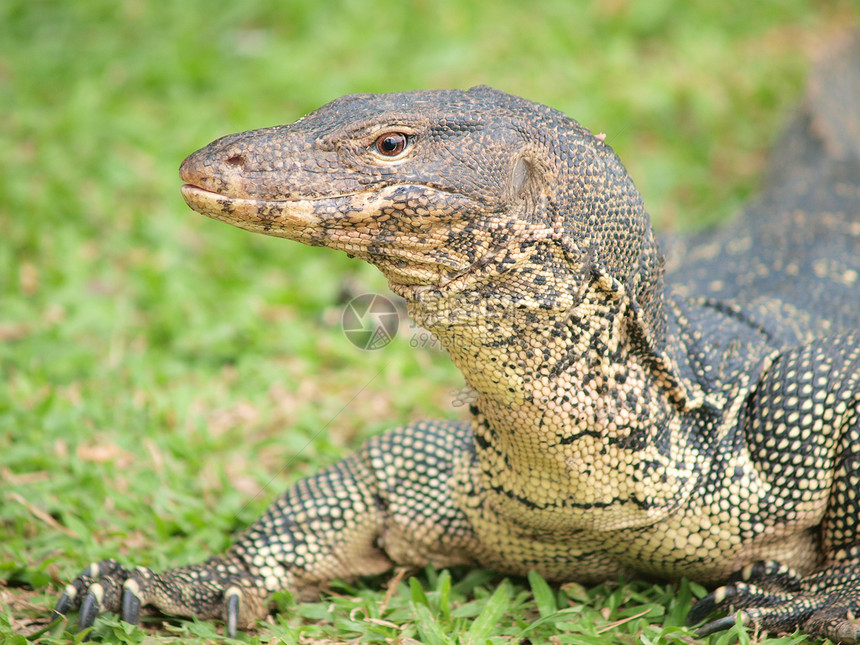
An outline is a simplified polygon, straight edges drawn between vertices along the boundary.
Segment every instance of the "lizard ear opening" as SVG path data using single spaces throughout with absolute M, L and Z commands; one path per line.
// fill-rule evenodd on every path
M 525 156 L 521 156 L 516 159 L 511 172 L 509 185 L 511 191 L 512 203 L 527 214 L 534 214 L 543 200 L 544 194 L 544 173 L 535 161 Z

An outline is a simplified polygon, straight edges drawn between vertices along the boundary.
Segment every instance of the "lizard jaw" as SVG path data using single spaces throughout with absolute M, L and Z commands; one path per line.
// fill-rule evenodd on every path
M 447 237 L 450 227 L 443 228 L 440 236 L 428 233 L 432 223 L 455 220 L 459 211 L 453 203 L 445 212 L 423 215 L 418 212 L 419 206 L 405 208 L 409 197 L 417 194 L 416 188 L 426 192 L 436 189 L 408 184 L 398 184 L 360 192 L 294 199 L 261 199 L 225 194 L 187 182 L 181 189 L 183 198 L 191 209 L 209 217 L 255 233 L 284 238 L 313 246 L 322 246 L 342 251 L 375 265 L 384 273 L 393 289 L 397 284 L 406 289 L 417 284 L 426 286 L 447 284 L 450 292 L 467 279 L 473 262 L 464 257 L 453 257 L 449 251 L 439 254 L 437 248 Z M 469 211 L 478 210 L 476 202 L 461 196 L 459 202 Z M 457 276 L 456 285 L 450 282 L 452 274 Z M 183 174 L 182 180 L 197 179 Z
M 197 212 L 217 220 L 254 232 L 306 242 L 304 233 L 319 223 L 320 218 L 316 212 L 314 200 L 272 201 L 233 197 L 214 192 L 191 184 L 186 184 L 181 187 L 181 193 L 188 206 Z

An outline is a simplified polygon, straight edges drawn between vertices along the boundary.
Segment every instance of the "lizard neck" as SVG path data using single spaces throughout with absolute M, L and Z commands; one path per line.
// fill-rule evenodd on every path
M 604 530 L 653 524 L 680 505 L 693 481 L 694 457 L 686 447 L 680 412 L 686 401 L 684 393 L 675 386 L 673 375 L 643 337 L 637 308 L 622 285 L 605 275 L 591 275 L 584 279 L 580 269 L 578 282 L 567 272 L 541 272 L 547 279 L 539 294 L 522 295 L 517 289 L 520 277 L 516 271 L 502 281 L 495 275 L 491 294 L 478 287 L 447 294 L 437 289 L 414 292 L 408 304 L 414 320 L 434 333 L 445 346 L 472 391 L 469 402 L 473 413 L 478 467 L 494 511 L 514 522 L 527 522 L 537 530 Z

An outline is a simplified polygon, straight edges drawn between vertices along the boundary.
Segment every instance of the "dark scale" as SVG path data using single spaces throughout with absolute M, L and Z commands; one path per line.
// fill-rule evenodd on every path
M 693 624 L 723 613 L 700 629 L 704 635 L 742 620 L 776 633 L 803 629 L 811 636 L 852 643 L 860 638 L 860 213 L 860 41 L 841 43 L 818 68 L 804 104 L 780 143 L 762 195 L 728 228 L 673 241 L 664 259 L 640 196 L 610 147 L 560 112 L 489 88 L 343 97 L 290 125 L 227 136 L 192 155 L 181 166 L 185 199 L 194 210 L 240 227 L 346 252 L 377 266 L 406 301 L 412 318 L 439 338 L 464 376 L 471 422 L 431 421 L 402 426 L 369 441 L 348 458 L 290 488 L 227 553 L 200 564 L 157 573 L 143 567 L 130 571 L 112 560 L 90 566 L 65 590 L 56 611 L 80 608 L 83 627 L 105 609 L 136 623 L 145 611 L 225 620 L 231 636 L 267 614 L 272 593 L 283 588 L 307 598 L 332 581 L 382 572 L 395 565 L 481 565 L 520 575 L 534 569 L 551 580 L 596 582 L 624 574 L 693 579 L 714 588 L 692 611 Z

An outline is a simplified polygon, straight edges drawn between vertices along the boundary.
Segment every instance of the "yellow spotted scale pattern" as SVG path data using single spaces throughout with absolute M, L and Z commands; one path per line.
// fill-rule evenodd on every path
M 692 610 L 691 623 L 729 612 L 701 628 L 706 634 L 740 619 L 776 633 L 797 630 L 847 643 L 860 641 L 860 130 L 860 40 L 838 44 L 813 75 L 807 98 L 776 152 L 762 195 L 727 229 L 658 243 L 640 196 L 622 164 L 603 140 L 555 110 L 489 88 L 343 97 L 292 124 L 223 137 L 185 159 L 183 196 L 194 210 L 246 229 L 343 251 L 376 265 L 405 300 L 412 319 L 438 337 L 464 376 L 471 420 L 417 422 L 373 438 L 349 457 L 291 487 L 227 552 L 204 563 L 157 573 L 145 568 L 129 570 L 112 559 L 87 568 L 64 592 L 56 611 L 81 608 L 81 626 L 89 626 L 101 610 L 117 611 L 133 623 L 145 611 L 225 620 L 230 635 L 265 615 L 275 590 L 311 597 L 333 580 L 380 573 L 396 565 L 481 565 L 520 575 L 535 570 L 551 580 L 601 581 L 621 574 L 694 579 L 715 589 Z

